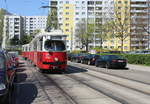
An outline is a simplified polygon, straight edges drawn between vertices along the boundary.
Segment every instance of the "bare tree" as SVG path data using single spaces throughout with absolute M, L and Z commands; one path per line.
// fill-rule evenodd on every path
M 116 38 L 120 40 L 121 42 L 121 51 L 123 51 L 124 42 L 130 35 L 130 10 L 126 7 L 128 6 L 122 7 L 123 8 L 125 9 L 121 9 L 121 7 L 117 6 L 118 5 L 115 5 L 114 12 L 114 18 L 113 20 L 109 22 L 109 26 L 112 28 L 110 28 L 113 34 L 111 34 L 112 36 L 112 38 Z
M 81 46 L 82 50 L 85 46 L 87 52 L 89 49 L 89 43 L 91 43 L 93 35 L 92 35 L 94 30 L 94 26 L 93 25 L 95 24 L 87 24 L 87 22 L 85 21 L 80 21 L 77 25 L 78 28 L 76 29 L 79 31 L 76 31 L 76 38 L 78 38 L 78 39 L 81 44 Z

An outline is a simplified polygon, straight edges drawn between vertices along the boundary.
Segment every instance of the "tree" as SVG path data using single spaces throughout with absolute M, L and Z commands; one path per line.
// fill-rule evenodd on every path
M 21 38 L 20 43 L 20 44 L 24 45 L 22 44 L 27 44 L 31 42 L 33 37 L 30 35 L 25 35 Z
M 19 39 L 15 38 L 11 38 L 13 39 L 10 39 L 10 44 L 13 45 L 18 45 L 19 43 Z
M 111 28 L 110 23 L 109 21 L 105 22 L 104 24 L 100 24 L 98 25 L 98 29 L 96 37 L 97 38 L 101 39 L 100 40 L 100 48 L 104 47 L 103 46 L 103 42 L 107 39 L 111 37 L 110 36 L 114 34 L 112 30 L 111 32 L 112 28 L 111 30 L 112 26 Z
M 115 34 L 111 34 L 113 39 L 114 38 L 115 38 L 120 40 L 121 42 L 121 51 L 123 51 L 124 42 L 130 35 L 130 9 L 128 9 L 128 6 L 118 7 L 120 6 L 115 5 L 114 12 L 114 18 L 113 20 L 109 22 L 109 26 L 111 27 L 111 31 Z
M 0 9 L 0 46 L 1 46 L 3 38 L 3 33 L 4 21 L 4 16 L 6 12 L 4 9 Z
M 57 8 L 51 8 L 50 12 L 49 12 L 46 26 L 46 31 L 50 31 L 50 29 L 57 29 L 58 27 L 58 23 L 57 12 Z
M 40 30 L 38 29 L 37 29 L 35 30 L 34 31 L 32 35 L 30 35 L 34 38 L 39 32 L 40 34 Z
M 81 44 L 81 48 L 82 50 L 85 46 L 86 50 L 87 52 L 89 49 L 89 43 L 93 42 L 92 41 L 94 29 L 94 25 L 93 27 L 94 24 L 87 24 L 87 22 L 85 21 L 80 22 L 82 21 L 80 21 L 77 25 L 78 29 L 77 27 L 78 31 L 76 32 L 76 36 Z

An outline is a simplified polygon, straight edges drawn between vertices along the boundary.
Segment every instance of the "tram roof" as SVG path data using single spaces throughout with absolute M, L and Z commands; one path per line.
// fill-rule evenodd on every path
M 44 32 L 46 31 L 41 32 L 35 36 L 35 38 L 43 36 L 62 36 L 67 37 L 66 33 L 65 35 L 61 30 L 56 30 L 49 32 Z

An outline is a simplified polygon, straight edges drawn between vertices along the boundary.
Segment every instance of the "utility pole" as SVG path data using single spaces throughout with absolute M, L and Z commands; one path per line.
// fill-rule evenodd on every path
M 96 5 L 96 1 L 94 1 L 94 7 L 95 5 L 94 10 L 94 35 L 93 33 L 94 37 L 94 45 L 93 45 L 95 49 L 96 45 L 96 9 L 95 11 Z
M 70 46 L 72 52 L 73 48 L 73 28 L 71 26 L 71 48 Z

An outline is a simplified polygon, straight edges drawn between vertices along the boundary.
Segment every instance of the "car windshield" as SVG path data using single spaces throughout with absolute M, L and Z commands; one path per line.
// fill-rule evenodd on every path
M 65 51 L 65 44 L 61 41 L 56 41 L 50 40 L 46 40 L 45 42 L 45 46 L 44 44 L 46 50 L 51 51 Z
M 0 71 L 3 70 L 4 70 L 5 66 L 5 60 L 4 56 L 0 53 Z
M 112 59 L 124 59 L 122 56 L 112 55 L 108 56 Z

